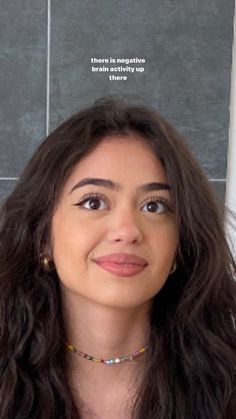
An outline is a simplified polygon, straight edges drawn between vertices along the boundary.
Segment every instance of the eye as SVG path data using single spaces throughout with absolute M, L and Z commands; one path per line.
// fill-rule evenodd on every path
M 105 197 L 99 194 L 90 194 L 81 201 L 75 205 L 81 207 L 79 208 L 84 208 L 88 210 L 101 210 L 108 209 L 108 206 Z
M 171 212 L 170 206 L 168 202 L 162 199 L 158 198 L 151 198 L 148 202 L 144 204 L 141 208 L 144 212 L 148 212 L 161 214 L 169 212 Z

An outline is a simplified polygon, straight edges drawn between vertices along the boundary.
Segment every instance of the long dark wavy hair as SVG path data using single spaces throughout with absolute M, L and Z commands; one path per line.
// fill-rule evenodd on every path
M 134 402 L 132 419 L 232 419 L 236 417 L 236 285 L 235 280 L 236 267 L 225 237 L 224 222 L 225 212 L 217 202 L 208 180 L 191 154 L 182 136 L 153 109 L 138 105 L 132 105 L 113 99 L 101 99 L 90 107 L 78 112 L 56 129 L 44 140 L 27 165 L 13 191 L 2 205 L 0 217 L 0 419 L 80 419 L 80 413 L 75 404 L 65 373 L 65 332 L 62 315 L 59 282 L 56 270 L 45 272 L 40 263 L 40 255 L 45 246 L 50 246 L 50 235 L 52 215 L 57 204 L 65 182 L 80 159 L 92 151 L 105 136 L 113 134 L 123 135 L 129 141 L 129 133 L 138 133 L 164 165 L 171 188 L 175 205 L 179 230 L 179 240 L 176 271 L 168 277 L 164 286 L 154 298 L 150 320 L 149 351 L 138 394 Z

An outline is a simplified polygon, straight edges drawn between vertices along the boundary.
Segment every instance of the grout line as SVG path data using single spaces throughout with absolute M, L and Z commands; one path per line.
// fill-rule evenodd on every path
M 208 179 L 209 182 L 226 182 L 226 179 Z
M 46 80 L 46 136 L 48 136 L 49 132 L 50 111 L 50 57 L 51 37 L 51 0 L 47 0 L 47 59 Z
M 0 180 L 17 180 L 20 178 L 14 177 L 0 177 Z

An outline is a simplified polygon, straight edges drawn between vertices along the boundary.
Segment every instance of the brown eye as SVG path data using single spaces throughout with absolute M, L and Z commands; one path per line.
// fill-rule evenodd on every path
M 142 206 L 142 210 L 145 212 L 148 212 L 160 214 L 165 213 L 169 211 L 168 205 L 163 202 L 159 200 L 155 199 L 148 202 Z
M 88 200 L 87 201 L 89 208 L 90 209 L 95 210 L 99 209 L 101 204 L 99 199 L 97 198 L 91 198 Z
M 75 204 L 81 208 L 89 210 L 101 210 L 108 209 L 108 207 L 106 203 L 104 198 L 99 196 L 88 196 L 88 197 L 77 204 Z

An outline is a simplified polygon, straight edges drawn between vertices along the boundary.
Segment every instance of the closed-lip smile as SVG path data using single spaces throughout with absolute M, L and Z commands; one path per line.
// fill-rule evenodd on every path
M 102 256 L 93 259 L 94 262 L 102 268 L 117 276 L 128 277 L 136 275 L 145 269 L 148 264 L 147 260 L 141 257 L 134 254 L 120 253 L 114 253 Z

